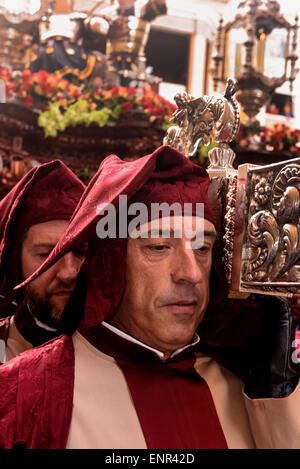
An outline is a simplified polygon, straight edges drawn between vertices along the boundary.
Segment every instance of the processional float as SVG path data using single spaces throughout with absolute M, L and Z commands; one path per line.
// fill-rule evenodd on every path
M 208 144 L 212 135 L 218 145 L 207 153 L 210 161 L 208 172 L 211 180 L 209 195 L 217 221 L 222 258 L 228 284 L 230 297 L 247 297 L 251 292 L 284 296 L 288 297 L 300 291 L 300 158 L 263 166 L 243 164 L 234 169 L 233 165 L 235 154 L 229 145 L 236 137 L 240 123 L 239 106 L 234 97 L 236 90 L 236 82 L 228 78 L 224 96 L 204 96 L 197 99 L 186 93 L 176 94 L 175 100 L 178 107 L 171 119 L 174 125 L 169 128 L 164 140 L 164 144 L 170 145 L 190 158 L 194 155 L 200 142 Z

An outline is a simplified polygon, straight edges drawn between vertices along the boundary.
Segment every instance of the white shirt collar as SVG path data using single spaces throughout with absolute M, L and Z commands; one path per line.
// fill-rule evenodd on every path
M 45 324 L 40 321 L 34 316 L 33 317 L 33 318 L 38 327 L 39 327 L 47 331 L 52 332 L 57 332 L 57 329 L 51 327 Z
M 114 326 L 110 324 L 105 321 L 104 320 L 101 324 L 116 334 L 125 339 L 136 344 L 149 350 L 153 352 L 161 359 L 163 359 L 164 355 L 164 353 L 145 344 L 126 333 L 120 330 Z M 189 344 L 179 349 L 178 349 L 171 354 L 170 358 L 172 358 L 177 355 L 184 350 L 200 342 L 200 338 L 198 334 L 196 332 L 195 334 L 192 343 Z
M 27 302 L 27 307 L 35 322 L 37 326 L 47 331 L 52 332 L 57 332 L 57 329 L 51 327 L 43 323 L 36 318 L 32 312 L 28 303 Z

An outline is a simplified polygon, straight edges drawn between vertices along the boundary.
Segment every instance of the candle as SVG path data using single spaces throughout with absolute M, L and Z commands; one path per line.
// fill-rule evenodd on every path
M 242 44 L 236 44 L 235 59 L 235 75 L 236 77 L 239 73 L 241 69 L 242 63 Z
M 265 33 L 261 33 L 257 44 L 257 61 L 256 59 L 257 65 L 257 71 L 263 74 L 264 72 L 264 63 L 265 53 L 266 39 L 266 35 Z

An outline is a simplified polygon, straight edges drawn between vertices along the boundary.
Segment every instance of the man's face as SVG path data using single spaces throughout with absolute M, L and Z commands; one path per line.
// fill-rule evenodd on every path
M 163 232 L 159 238 L 148 238 L 128 239 L 125 292 L 120 305 L 112 319 L 111 323 L 148 345 L 165 353 L 165 359 L 174 351 L 190 343 L 198 326 L 202 319 L 209 300 L 209 282 L 212 259 L 212 250 L 216 234 L 213 224 L 207 220 L 203 220 L 204 236 L 202 245 L 197 249 L 191 249 L 190 242 L 193 238 L 185 235 L 186 229 L 181 238 L 174 237 L 177 227 L 183 224 L 183 219 L 179 217 L 170 217 L 171 236 L 166 238 Z M 184 222 L 194 230 L 196 226 L 196 217 L 184 217 Z M 147 224 L 147 229 L 157 222 L 161 231 L 161 219 Z
M 24 295 L 27 301 L 31 311 L 37 319 L 51 327 L 57 327 L 66 304 L 75 286 L 78 274 L 84 261 L 86 248 L 83 247 L 77 251 L 68 253 L 41 275 L 24 288 Z M 21 251 L 21 262 L 22 276 L 24 280 L 37 270 L 46 259 L 54 247 L 65 230 L 68 224 L 68 220 L 55 220 L 35 225 L 29 228 L 23 241 Z

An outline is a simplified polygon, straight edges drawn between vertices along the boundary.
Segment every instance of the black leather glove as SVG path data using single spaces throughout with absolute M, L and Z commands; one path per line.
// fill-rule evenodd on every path
M 296 388 L 299 380 L 298 365 L 293 362 L 293 343 L 295 339 L 295 327 L 289 302 L 284 298 L 265 295 L 255 295 L 258 308 L 264 313 L 264 321 L 260 339 L 256 347 L 253 351 L 253 357 L 250 357 L 248 367 L 243 378 L 245 385 L 245 393 L 251 398 L 281 398 L 286 396 Z

